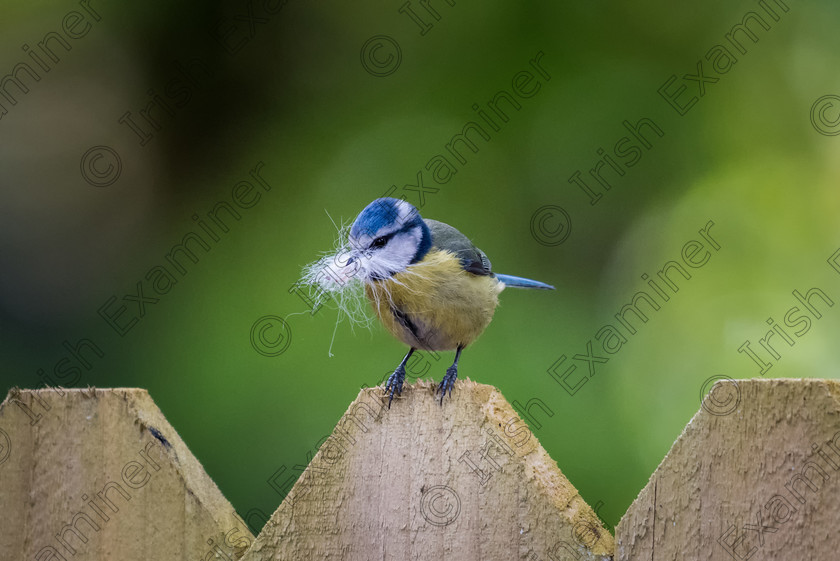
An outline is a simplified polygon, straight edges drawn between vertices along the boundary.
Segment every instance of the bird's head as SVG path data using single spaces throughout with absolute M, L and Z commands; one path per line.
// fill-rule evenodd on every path
M 358 264 L 358 274 L 360 279 L 366 282 L 386 279 L 404 270 L 411 264 L 422 260 L 432 245 L 431 233 L 415 207 L 404 200 L 392 198 L 380 198 L 375 200 L 362 210 L 353 223 L 349 236 L 350 253 L 348 264 Z

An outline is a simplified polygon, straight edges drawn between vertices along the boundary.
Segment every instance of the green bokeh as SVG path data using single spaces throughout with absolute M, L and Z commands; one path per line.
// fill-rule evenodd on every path
M 736 350 L 748 338 L 754 345 L 796 302 L 790 292 L 818 287 L 837 302 L 840 278 L 826 261 L 840 245 L 837 217 L 840 138 L 815 131 L 810 110 L 818 97 L 840 93 L 836 2 L 776 3 L 776 22 L 755 2 L 594 2 L 586 4 L 435 2 L 439 21 L 412 2 L 432 27 L 425 33 L 394 4 L 291 1 L 250 30 L 234 16 L 247 10 L 245 2 L 122 5 L 92 1 L 100 20 L 23 93 L 0 119 L 2 214 L 1 387 L 35 387 L 64 355 L 62 342 L 89 338 L 105 353 L 73 385 L 145 387 L 240 514 L 272 513 L 283 498 L 266 481 L 298 473 L 363 385 L 373 385 L 397 365 L 405 350 L 379 326 L 352 331 L 331 308 L 310 315 L 303 301 L 289 291 L 305 265 L 334 246 L 335 228 L 392 187 L 418 205 L 417 192 L 403 190 L 423 168 L 428 193 L 421 214 L 455 225 L 489 255 L 497 271 L 540 279 L 559 287 L 554 293 L 506 290 L 491 328 L 462 356 L 460 375 L 498 387 L 511 402 L 543 401 L 530 427 L 573 484 L 608 523 L 615 525 L 700 404 L 700 393 L 710 376 L 759 376 L 757 365 Z M 563 355 L 584 354 L 589 340 L 603 356 L 596 334 L 645 284 L 641 274 L 655 275 L 710 220 L 719 247 L 680 287 L 573 396 L 546 372 Z M 261 196 L 204 252 L 122 337 L 96 312 L 113 295 L 120 301 L 190 231 L 200 232 L 192 214 L 202 218 L 241 181 L 250 181 Z M 531 70 L 539 86 L 485 142 L 474 136 L 478 151 L 461 150 L 466 160 L 446 184 L 435 184 L 425 166 L 482 108 L 523 70 Z M 835 340 L 840 308 L 829 307 L 791 347 L 776 341 L 781 358 L 764 377 L 838 377 Z M 44 2 L 9 6 L 0 37 L 0 75 L 29 60 L 21 45 L 36 45 L 78 3 Z M 621 177 L 604 167 L 611 186 L 595 204 L 568 179 L 579 169 L 595 189 L 589 170 L 627 133 L 622 121 L 652 120 L 664 134 L 646 133 L 651 145 Z M 99 144 L 113 147 L 121 156 L 122 174 L 111 187 L 93 187 L 80 177 L 79 158 Z M 272 358 L 254 352 L 249 335 L 256 319 L 269 315 L 287 317 L 292 333 L 288 350 Z M 375 35 L 387 35 L 401 46 L 402 59 L 394 74 L 376 78 L 360 62 L 361 45 Z M 545 206 L 565 208 L 573 230 L 562 245 L 541 245 L 532 231 L 533 214 Z M 119 119 L 128 110 L 136 119 L 157 94 L 173 105 L 151 108 L 159 127 L 145 145 Z M 725 36 L 749 12 L 762 13 L 770 30 L 752 24 L 757 40 L 738 53 Z M 657 91 L 673 74 L 697 103 L 682 117 Z M 186 101 L 166 88 L 195 59 L 203 65 Z M 716 44 L 728 44 L 738 60 L 724 73 L 715 73 L 705 55 Z M 699 59 L 712 79 L 701 98 L 692 79 Z M 248 174 L 261 161 L 268 192 Z M 433 378 L 441 379 L 452 353 L 442 353 Z M 226 46 L 212 34 L 236 24 Z M 540 52 L 544 79 L 528 64 Z M 824 130 L 839 111 L 836 104 L 826 110 Z M 122 321 L 137 313 L 130 300 Z

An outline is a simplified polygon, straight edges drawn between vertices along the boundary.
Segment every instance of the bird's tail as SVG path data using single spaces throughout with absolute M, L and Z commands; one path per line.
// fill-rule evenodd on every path
M 538 281 L 515 276 L 495 273 L 495 277 L 509 287 L 536 289 L 554 289 L 554 287 L 548 284 Z

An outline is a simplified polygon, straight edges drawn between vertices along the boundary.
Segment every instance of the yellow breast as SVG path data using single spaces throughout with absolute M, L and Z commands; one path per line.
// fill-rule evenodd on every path
M 491 321 L 498 302 L 498 294 L 505 286 L 492 277 L 475 275 L 464 271 L 457 257 L 451 252 L 432 249 L 423 260 L 386 280 L 369 282 L 366 286 L 366 294 L 383 325 L 396 337 L 411 347 L 429 350 L 452 350 L 460 346 L 466 346 L 476 339 Z

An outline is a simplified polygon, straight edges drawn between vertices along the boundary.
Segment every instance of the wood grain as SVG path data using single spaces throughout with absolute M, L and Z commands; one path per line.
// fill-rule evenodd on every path
M 45 561 L 176 560 L 232 560 L 242 556 L 253 540 L 253 536 L 146 392 L 141 389 L 44 389 L 11 391 L 0 408 L 0 559 Z
M 801 379 L 755 379 L 717 382 L 700 411 L 691 420 L 616 528 L 617 561 L 650 561 L 682 559 L 730 561 L 750 558 L 763 561 L 837 559 L 840 542 L 836 534 L 840 511 L 840 382 L 833 380 Z
M 388 410 L 381 388 L 363 389 L 246 554 L 245 561 L 292 560 L 413 560 L 456 561 L 609 559 L 614 547 L 612 537 L 498 390 L 487 385 L 461 380 L 441 407 L 431 384 L 422 382 L 406 387 Z

